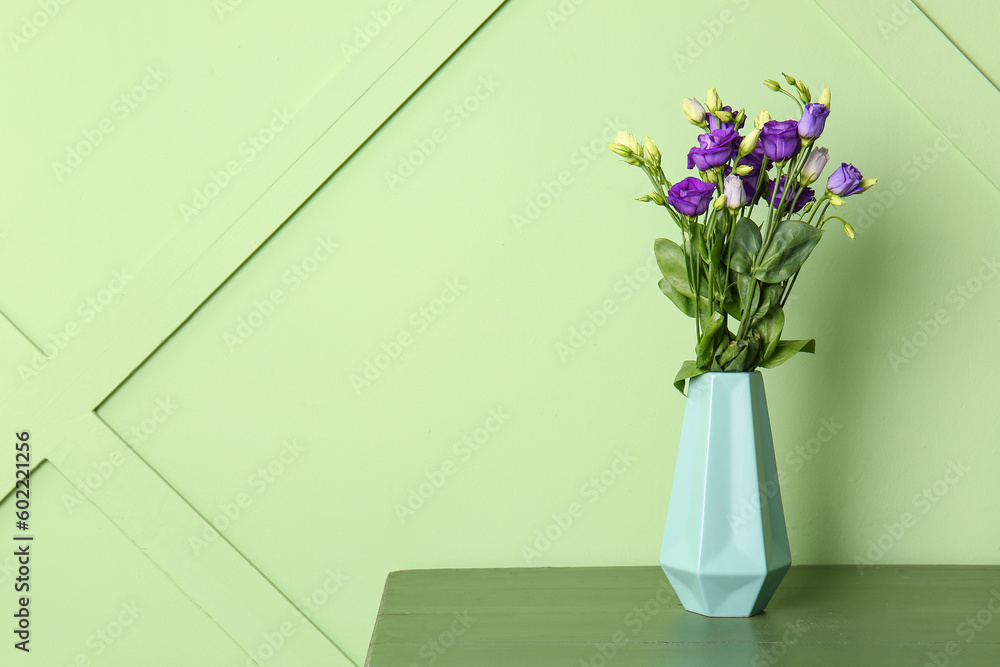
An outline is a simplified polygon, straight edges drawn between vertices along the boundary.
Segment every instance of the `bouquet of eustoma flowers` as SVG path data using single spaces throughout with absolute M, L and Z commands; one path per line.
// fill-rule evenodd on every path
M 687 156 L 687 167 L 699 173 L 672 184 L 663 174 L 660 151 L 648 136 L 640 146 L 634 135 L 622 131 L 608 148 L 645 172 L 655 189 L 638 200 L 663 206 L 681 230 L 681 245 L 663 237 L 655 240 L 654 251 L 663 276 L 658 287 L 686 315 L 694 319 L 696 330 L 695 360 L 684 361 L 673 383 L 682 393 L 685 381 L 706 372 L 745 372 L 778 366 L 799 352 L 815 352 L 815 340 L 782 340 L 785 317 L 783 309 L 803 264 L 817 244 L 828 221 L 837 219 L 850 239 L 856 236 L 850 224 L 838 215 L 828 214 L 829 208 L 844 206 L 846 198 L 871 188 L 878 179 L 865 179 L 854 165 L 843 162 L 829 177 L 819 199 L 811 185 L 819 178 L 828 160 L 828 149 L 815 146 L 830 112 L 830 89 L 826 87 L 817 102 L 812 102 L 810 91 L 800 80 L 784 75 L 791 91 L 772 79 L 764 81 L 768 87 L 791 98 L 800 107 L 800 119 L 773 120 L 765 109 L 753 120 L 754 128 L 741 136 L 747 114 L 723 105 L 715 88 L 709 88 L 705 105 L 692 98 L 684 98 L 682 108 L 691 123 L 704 130 Z M 755 209 L 761 222 L 754 221 Z

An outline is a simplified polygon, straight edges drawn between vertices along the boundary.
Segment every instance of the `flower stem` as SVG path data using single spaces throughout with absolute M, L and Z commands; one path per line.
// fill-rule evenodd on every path
M 801 270 L 801 268 L 795 272 L 789 280 L 780 301 L 780 306 L 783 308 L 789 297 L 792 288 Z M 824 195 L 820 202 L 827 198 L 823 211 L 820 215 L 820 220 L 817 225 L 817 229 L 821 229 L 824 221 L 824 216 L 830 204 L 827 195 Z M 815 208 L 813 212 L 810 216 L 808 223 L 811 224 L 812 218 L 815 213 Z
M 729 223 L 728 238 L 724 240 L 728 245 L 728 256 L 726 261 L 725 274 L 725 279 L 724 292 L 722 296 L 722 302 L 724 305 L 729 289 L 729 274 L 732 255 L 733 241 L 736 219 L 735 212 L 729 212 Z
M 683 230 L 684 226 L 678 215 L 674 211 L 667 202 L 668 201 L 667 194 L 662 188 L 667 182 L 661 168 L 656 167 L 657 171 L 653 172 L 652 167 L 645 167 L 643 170 L 647 175 L 657 193 L 662 199 L 664 203 L 663 205 L 679 227 Z
M 768 157 L 764 155 L 758 176 L 757 183 L 754 189 L 754 196 L 750 203 L 750 206 L 745 217 L 751 218 L 756 201 L 760 199 L 760 189 L 768 167 Z
M 791 290 L 794 284 L 801 269 L 798 271 L 796 271 L 794 275 L 790 278 L 780 301 L 779 304 L 783 309 L 786 303 L 789 296 Z
M 827 210 L 831 204 L 831 202 L 827 201 L 821 214 L 820 215 L 820 219 L 817 225 L 817 229 L 822 229 L 823 224 L 826 222 L 824 217 Z
M 804 108 L 801 102 L 797 96 L 793 95 L 787 91 L 783 88 L 779 88 L 776 92 L 780 92 L 791 98 L 795 102 L 799 108 L 800 114 L 804 113 Z
M 695 293 L 694 300 L 695 309 L 696 343 L 701 337 L 699 315 L 699 301 L 692 271 L 692 259 L 690 251 L 693 244 L 688 243 L 688 232 L 682 227 L 682 237 L 683 249 L 685 257 L 685 266 L 689 285 L 694 289 Z
M 814 217 L 821 204 L 823 204 L 829 197 L 829 193 L 825 193 L 816 203 L 811 213 L 810 214 L 809 218 L 806 222 L 811 225 Z M 819 218 L 822 220 L 822 213 Z M 824 214 L 826 210 L 824 207 Z

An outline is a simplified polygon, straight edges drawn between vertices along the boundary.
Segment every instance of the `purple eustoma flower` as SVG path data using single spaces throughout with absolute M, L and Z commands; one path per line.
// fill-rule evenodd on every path
M 864 188 L 862 184 L 862 173 L 851 164 L 845 163 L 841 163 L 840 167 L 832 173 L 828 180 L 827 189 L 834 194 L 845 197 L 862 192 Z
M 699 146 L 692 148 L 688 155 L 688 169 L 697 167 L 698 171 L 705 171 L 725 164 L 732 156 L 739 141 L 739 136 L 733 128 L 721 128 L 698 136 Z
M 774 162 L 781 162 L 794 156 L 798 151 L 801 144 L 798 132 L 798 122 L 794 120 L 778 121 L 772 120 L 765 123 L 761 131 L 759 142 L 765 155 Z
M 819 103 L 810 103 L 805 105 L 803 114 L 797 125 L 797 133 L 803 138 L 808 139 L 812 139 L 820 136 L 824 129 L 826 119 L 830 112 L 829 108 Z
M 695 177 L 688 177 L 673 185 L 668 192 L 668 203 L 682 215 L 696 216 L 705 212 L 714 198 L 716 188 L 714 184 L 706 183 Z
M 811 201 L 815 201 L 815 193 L 813 189 L 803 186 L 799 188 L 796 182 L 793 186 L 793 191 L 786 199 L 784 203 L 785 210 L 794 213 L 800 210 Z M 786 178 L 783 174 L 776 186 L 773 181 L 768 184 L 766 199 L 775 207 L 779 206 L 782 202 Z

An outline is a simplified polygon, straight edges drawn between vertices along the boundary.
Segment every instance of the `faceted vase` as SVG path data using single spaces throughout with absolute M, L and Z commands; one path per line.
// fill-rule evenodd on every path
M 659 562 L 685 609 L 710 617 L 748 617 L 763 611 L 791 564 L 762 375 L 758 371 L 737 373 L 709 372 L 690 380 Z

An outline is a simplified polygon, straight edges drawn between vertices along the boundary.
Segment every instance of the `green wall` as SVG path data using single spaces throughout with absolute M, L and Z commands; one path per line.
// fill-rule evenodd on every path
M 725 104 L 791 118 L 795 106 L 760 83 L 785 71 L 834 94 L 823 146 L 880 182 L 842 209 L 857 231 L 855 242 L 833 228 L 815 251 L 786 310 L 786 336 L 817 339 L 817 351 L 764 374 L 794 563 L 873 563 L 998 563 L 998 421 L 990 351 L 998 318 L 998 147 L 990 110 L 998 108 L 1000 63 L 991 45 L 1000 10 L 968 3 L 742 0 L 696 3 L 482 0 L 331 3 L 182 2 L 169 4 L 18 2 L 3 9 L 6 150 L 0 230 L 2 417 L 9 434 L 28 429 L 34 446 L 33 504 L 36 557 L 32 665 L 133 665 L 154 654 L 158 664 L 362 664 L 386 573 L 408 568 L 655 564 L 662 534 L 684 404 L 670 382 L 693 344 L 689 324 L 658 290 L 651 242 L 677 231 L 662 210 L 635 201 L 648 184 L 603 146 L 621 129 L 653 137 L 663 152 L 667 177 L 680 181 L 696 131 L 681 114 L 680 99 L 716 86 Z M 108 646 L 90 637 L 116 620 L 124 603 L 144 608 Z M 3 609 L 14 608 L 10 564 L 0 560 Z M 13 496 L 6 497 L 0 516 L 13 517 Z

